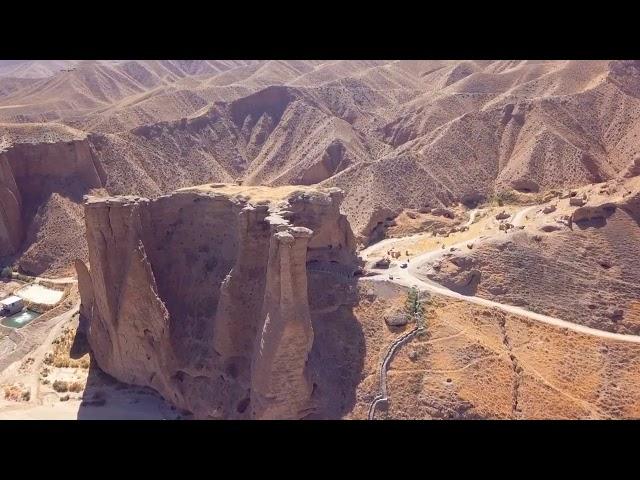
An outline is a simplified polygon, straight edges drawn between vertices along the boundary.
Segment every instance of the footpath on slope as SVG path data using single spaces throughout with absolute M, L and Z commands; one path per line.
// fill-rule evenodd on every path
M 386 376 L 389 364 L 398 349 L 410 340 L 418 333 L 425 328 L 417 326 L 410 331 L 397 338 L 390 346 L 383 360 L 380 365 L 380 393 L 373 400 L 370 405 L 368 413 L 368 420 L 373 420 L 374 418 L 377 405 L 382 402 L 388 402 L 388 396 Z

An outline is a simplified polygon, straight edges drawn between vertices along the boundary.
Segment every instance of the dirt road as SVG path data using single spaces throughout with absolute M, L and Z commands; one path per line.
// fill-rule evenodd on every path
M 500 303 L 479 297 L 463 295 L 453 291 L 431 280 L 419 278 L 416 274 L 417 269 L 426 263 L 435 261 L 449 250 L 440 248 L 414 257 L 406 268 L 396 265 L 388 269 L 371 269 L 381 275 L 365 278 L 372 281 L 389 281 L 407 287 L 414 286 L 421 290 L 488 307 L 495 308 L 536 321 L 588 335 L 619 341 L 634 343 L 640 343 L 640 335 L 628 335 L 609 332 L 584 326 L 553 317 L 533 312 L 520 307 Z M 511 217 L 511 222 L 515 226 L 520 226 L 526 214 L 535 209 L 541 205 L 535 205 L 524 208 Z M 478 237 L 449 246 L 449 248 L 463 248 L 468 244 L 478 240 L 483 237 Z M 399 238 L 388 240 L 394 241 L 403 240 Z

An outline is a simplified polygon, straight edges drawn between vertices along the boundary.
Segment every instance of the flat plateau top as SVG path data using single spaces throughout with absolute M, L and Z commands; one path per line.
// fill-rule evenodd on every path
M 86 139 L 86 133 L 65 125 L 51 122 L 53 123 L 34 123 L 14 124 L 0 123 L 0 150 L 4 150 L 10 148 L 13 144 L 28 143 L 48 143 L 65 142 Z
M 155 198 L 150 201 L 169 197 L 175 193 L 191 193 L 231 198 L 255 204 L 269 204 L 284 201 L 297 194 L 304 194 L 317 201 L 327 202 L 328 197 L 343 191 L 334 187 L 323 187 L 300 185 L 289 185 L 273 187 L 267 186 L 245 186 L 233 184 L 212 183 L 178 189 L 172 193 Z M 88 195 L 84 197 L 86 206 L 99 206 L 104 204 L 118 206 L 141 202 L 150 202 L 147 198 L 129 195 L 123 195 L 107 197 Z
M 209 184 L 183 188 L 175 191 L 180 192 L 192 192 L 217 193 L 234 197 L 243 197 L 253 202 L 261 202 L 276 201 L 285 199 L 295 192 L 315 193 L 322 192 L 326 190 L 318 187 L 301 185 L 290 185 L 273 187 L 267 186 L 246 186 L 231 184 L 213 183 Z

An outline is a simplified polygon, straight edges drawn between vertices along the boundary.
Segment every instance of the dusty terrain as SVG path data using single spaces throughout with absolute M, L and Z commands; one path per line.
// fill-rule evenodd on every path
M 637 418 L 640 414 L 639 355 L 640 345 L 607 340 L 552 327 L 492 309 L 436 296 L 427 312 L 427 336 L 415 338 L 397 353 L 388 371 L 389 407 L 378 411 L 376 418 L 415 419 L 487 418 L 510 419 Z M 369 290 L 370 295 L 362 300 L 355 312 L 364 329 L 367 353 L 363 378 L 358 387 L 357 402 L 349 418 L 366 418 L 369 404 L 377 392 L 379 362 L 389 344 L 410 326 L 390 329 L 381 317 L 401 308 L 405 295 L 388 285 L 384 294 L 375 294 L 383 289 L 378 282 L 363 282 L 362 288 Z
M 166 402 L 156 393 L 149 389 L 122 384 L 104 373 L 91 361 L 86 340 L 83 333 L 77 334 L 78 312 L 76 307 L 52 319 L 53 325 L 44 338 L 40 338 L 39 345 L 26 353 L 0 372 L 0 419 L 21 420 L 38 419 L 43 420 L 80 420 L 84 419 L 149 420 L 189 418 L 189 414 L 178 410 Z M 0 349 L 0 359 L 6 358 L 6 353 Z

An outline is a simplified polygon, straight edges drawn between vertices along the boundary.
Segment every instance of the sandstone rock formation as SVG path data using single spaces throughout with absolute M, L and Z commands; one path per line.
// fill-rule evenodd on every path
M 632 161 L 627 168 L 623 173 L 623 177 L 629 178 L 640 175 L 640 156 L 636 156 Z
M 18 188 L 10 165 L 5 155 L 0 152 L 0 256 L 4 256 L 12 254 L 17 251 L 21 243 L 23 235 L 23 228 L 21 219 L 22 205 L 22 199 Z
M 386 324 L 391 327 L 397 327 L 406 325 L 408 322 L 407 315 L 402 312 L 393 312 L 392 314 L 386 315 L 384 319 Z
M 607 201 L 603 203 L 595 205 L 582 206 L 576 209 L 571 216 L 571 222 L 582 222 L 599 219 L 605 219 L 614 213 L 617 207 L 614 202 Z
M 309 365 L 309 354 L 315 347 L 311 311 L 336 304 L 335 294 L 317 278 L 327 274 L 336 278 L 331 284 L 351 279 L 358 265 L 353 234 L 339 207 L 344 194 L 336 189 L 245 187 L 216 184 L 183 190 L 151 200 L 135 197 L 89 198 L 85 206 L 90 265 L 90 275 L 81 261 L 77 265 L 83 315 L 89 315 L 89 342 L 100 367 L 123 382 L 151 386 L 176 405 L 193 412 L 198 418 L 294 419 L 314 414 L 318 392 L 314 392 L 316 373 Z
M 102 186 L 106 178 L 101 166 L 94 158 L 88 140 L 79 132 L 70 133 L 65 131 L 61 134 L 53 129 L 54 137 L 52 141 L 41 134 L 32 135 L 28 133 L 16 141 L 6 144 L 0 151 L 0 257 L 13 255 L 21 250 L 28 250 L 30 246 L 41 241 L 57 242 L 65 235 L 42 240 L 36 237 L 44 237 L 51 220 L 61 223 L 61 227 L 78 240 L 82 233 L 77 231 L 77 204 L 85 192 Z M 57 263 L 52 257 L 61 253 L 55 250 L 77 250 L 77 245 L 62 244 L 38 246 L 27 254 L 21 267 L 31 273 L 38 274 Z
M 572 206 L 576 206 L 580 207 L 586 204 L 586 199 L 575 196 L 573 197 L 571 197 L 569 203 Z
M 551 213 L 555 211 L 557 207 L 554 205 L 547 205 L 542 209 L 542 213 L 544 214 L 548 214 Z

